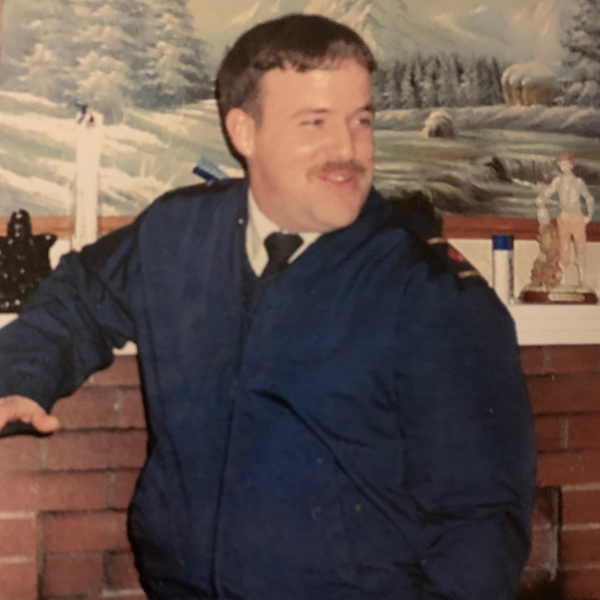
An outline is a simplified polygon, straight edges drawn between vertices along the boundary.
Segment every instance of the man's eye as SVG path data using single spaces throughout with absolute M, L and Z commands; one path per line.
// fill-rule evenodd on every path
M 302 127 L 303 126 L 314 127 L 318 127 L 322 125 L 324 123 L 324 119 L 320 118 L 315 118 L 313 119 L 308 119 L 301 122 Z
M 359 117 L 358 121 L 359 125 L 366 128 L 370 128 L 373 126 L 373 122 L 374 120 L 372 115 L 367 115 Z

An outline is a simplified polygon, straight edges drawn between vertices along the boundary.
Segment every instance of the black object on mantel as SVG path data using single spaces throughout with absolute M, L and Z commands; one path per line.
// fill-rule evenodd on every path
M 32 235 L 31 221 L 28 212 L 24 210 L 18 210 L 12 214 L 7 227 L 7 237 L 0 236 L 0 312 L 19 312 L 27 298 L 51 272 L 49 256 L 49 250 L 56 240 L 56 235 L 49 233 L 36 235 Z

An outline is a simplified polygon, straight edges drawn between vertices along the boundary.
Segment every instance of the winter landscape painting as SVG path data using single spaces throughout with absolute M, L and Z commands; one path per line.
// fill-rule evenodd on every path
M 167 189 L 203 181 L 193 170 L 199 162 L 232 177 L 242 173 L 222 141 L 213 94 L 213 79 L 223 51 L 242 31 L 257 22 L 289 12 L 320 13 L 352 26 L 367 40 L 377 56 L 379 68 L 374 77 L 374 92 L 378 113 L 375 128 L 377 147 L 376 185 L 387 195 L 400 197 L 413 190 L 424 190 L 441 213 L 475 216 L 535 217 L 534 199 L 555 174 L 554 155 L 569 150 L 577 159 L 576 169 L 600 204 L 600 0 L 506 0 L 502 3 L 473 0 L 239 0 L 233 3 L 214 0 L 4 0 L 0 72 L 0 217 L 22 207 L 34 215 L 68 215 L 73 213 L 77 128 L 83 113 L 101 115 L 101 156 L 98 176 L 100 212 L 105 215 L 133 215 Z

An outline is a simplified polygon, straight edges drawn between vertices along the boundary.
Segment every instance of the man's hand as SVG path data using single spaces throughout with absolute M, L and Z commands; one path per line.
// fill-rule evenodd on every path
M 40 433 L 50 433 L 56 431 L 60 425 L 59 420 L 54 416 L 48 415 L 44 409 L 36 402 L 26 397 L 14 395 L 0 398 L 0 431 L 8 423 L 14 421 L 19 421 L 30 424 Z

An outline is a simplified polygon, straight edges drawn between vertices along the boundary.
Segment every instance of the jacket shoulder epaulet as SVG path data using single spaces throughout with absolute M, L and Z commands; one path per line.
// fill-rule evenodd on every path
M 158 198 L 158 201 L 165 202 L 177 198 L 195 198 L 200 196 L 224 192 L 233 187 L 240 184 L 244 180 L 237 178 L 229 178 L 227 179 L 211 180 L 197 184 L 178 188 L 168 191 Z
M 432 276 L 445 272 L 452 274 L 459 288 L 463 289 L 477 285 L 488 285 L 482 276 L 468 260 L 445 239 L 442 229 L 442 220 L 436 213 L 428 197 L 420 191 L 401 197 L 388 197 L 392 209 L 391 226 L 403 228 L 409 235 L 414 243 L 421 249 L 422 255 L 429 264 Z

